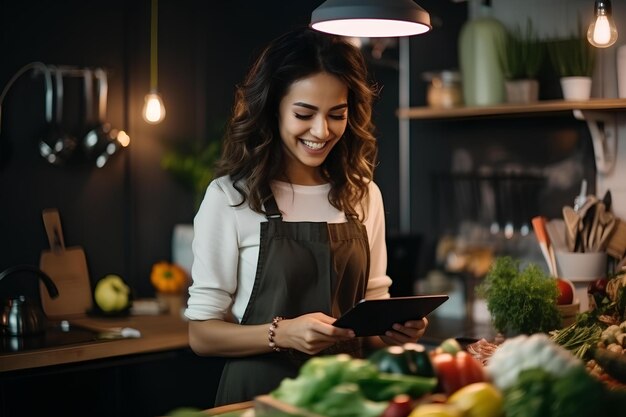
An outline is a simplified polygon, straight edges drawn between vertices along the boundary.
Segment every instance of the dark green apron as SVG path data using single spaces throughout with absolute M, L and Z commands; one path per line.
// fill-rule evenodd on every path
M 247 325 L 269 324 L 275 316 L 290 318 L 313 312 L 321 312 L 337 318 L 365 296 L 369 273 L 369 247 L 366 229 L 355 216 L 348 216 L 349 222 L 338 224 L 329 224 L 325 222 L 284 222 L 273 197 L 265 204 L 267 221 L 261 224 L 260 244 L 257 271 L 251 296 L 240 324 Z M 310 356 L 298 351 L 287 350 L 260 355 L 229 359 L 224 367 L 216 399 L 215 406 L 250 400 L 257 395 L 267 394 L 278 386 L 284 378 L 297 376 L 299 368 Z M 361 356 L 361 342 L 357 339 L 350 342 L 341 343 L 323 351 L 319 355 L 335 354 L 344 352 L 357 356 Z

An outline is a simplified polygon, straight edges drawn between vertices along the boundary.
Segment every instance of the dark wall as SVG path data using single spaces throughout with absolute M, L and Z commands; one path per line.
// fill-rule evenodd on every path
M 185 0 L 160 2 L 159 33 L 159 89 L 166 103 L 167 116 L 163 123 L 151 127 L 140 118 L 143 98 L 149 88 L 149 29 L 150 1 L 111 1 L 105 2 L 68 0 L 54 3 L 42 1 L 0 2 L 0 84 L 4 87 L 18 70 L 30 62 L 81 67 L 104 67 L 109 75 L 108 119 L 114 126 L 129 132 L 132 145 L 118 154 L 102 169 L 95 168 L 92 162 L 81 159 L 62 167 L 50 165 L 38 155 L 37 142 L 45 130 L 43 77 L 31 71 L 19 77 L 8 91 L 3 104 L 0 149 L 0 270 L 19 263 L 38 265 L 40 252 L 48 247 L 40 212 L 48 206 L 60 209 L 67 246 L 80 245 L 86 250 L 92 283 L 106 273 L 119 273 L 130 282 L 138 295 L 151 295 L 152 289 L 148 280 L 151 265 L 157 260 L 170 258 L 172 229 L 175 224 L 192 222 L 194 212 L 193 197 L 160 168 L 160 160 L 166 148 L 176 141 L 205 141 L 209 139 L 209 126 L 224 122 L 230 111 L 235 84 L 240 81 L 253 58 L 268 40 L 294 26 L 306 24 L 311 12 L 321 1 L 265 2 L 230 1 L 210 2 Z M 65 78 L 64 123 L 72 135 L 80 138 L 86 131 L 80 82 Z M 21 277 L 19 282 L 3 282 L 0 292 L 35 292 L 35 282 Z
M 194 211 L 193 197 L 160 168 L 160 160 L 166 147 L 179 141 L 205 141 L 214 139 L 212 126 L 223 124 L 230 112 L 234 90 L 255 56 L 270 39 L 293 27 L 307 24 L 312 10 L 322 1 L 285 2 L 278 0 L 259 2 L 236 0 L 211 2 L 160 0 L 159 5 L 159 90 L 164 98 L 167 116 L 163 123 L 152 127 L 141 119 L 142 100 L 149 87 L 149 25 L 150 1 L 110 0 L 106 4 L 73 0 L 52 3 L 32 0 L 20 2 L 0 2 L 0 39 L 2 51 L 0 66 L 0 85 L 4 86 L 23 65 L 33 61 L 81 67 L 104 67 L 109 73 L 108 119 L 115 126 L 129 132 L 131 145 L 112 159 L 104 168 L 96 169 L 90 161 L 80 160 L 63 167 L 51 166 L 37 154 L 37 141 L 45 130 L 43 77 L 30 72 L 20 77 L 10 89 L 3 103 L 0 178 L 0 269 L 19 263 L 38 264 L 41 251 L 48 248 L 40 213 L 46 206 L 60 209 L 67 246 L 80 245 L 86 250 L 92 283 L 106 273 L 119 273 L 130 282 L 138 295 L 152 295 L 148 278 L 151 265 L 157 260 L 170 258 L 172 229 L 175 224 L 192 222 Z M 368 57 L 373 76 L 382 90 L 375 111 L 380 143 L 380 163 L 376 176 L 386 200 L 389 230 L 397 229 L 397 121 L 395 111 L 398 101 L 397 45 L 391 45 L 380 60 Z M 455 38 L 465 15 L 465 6 L 430 0 L 421 5 L 431 11 L 436 31 L 411 40 L 416 70 L 456 66 Z M 81 138 L 85 131 L 81 89 L 76 80 L 66 80 L 64 122 L 74 136 Z M 36 289 L 34 280 L 4 283 L 0 291 L 31 291 Z
M 0 139 L 2 159 L 0 167 L 0 237 L 0 269 L 20 263 L 38 265 L 40 251 L 48 247 L 41 218 L 42 208 L 57 207 L 61 213 L 67 246 L 82 245 L 86 248 L 93 279 L 109 271 L 127 275 L 128 266 L 127 243 L 130 221 L 128 207 L 131 198 L 126 180 L 129 153 L 118 154 L 102 169 L 95 169 L 91 161 L 80 160 L 64 168 L 49 165 L 38 153 L 38 139 L 47 132 L 44 116 L 44 86 L 42 76 L 31 71 L 21 76 L 8 91 L 2 107 L 2 135 Z M 135 10 L 121 1 L 110 1 L 106 7 L 95 7 L 95 3 L 72 1 L 55 3 L 26 1 L 22 2 L 2 2 L 0 12 L 0 83 L 4 88 L 13 74 L 26 64 L 35 61 L 56 65 L 104 67 L 109 71 L 109 95 L 108 118 L 115 126 L 128 130 L 130 126 L 126 113 L 126 86 L 128 82 L 130 50 L 127 42 L 132 36 L 127 23 Z M 86 132 L 79 79 L 65 79 L 64 123 L 70 135 L 80 138 Z M 33 282 L 3 283 L 4 287 L 11 283 L 21 289 L 26 286 L 35 287 Z
M 45 131 L 42 77 L 31 72 L 20 77 L 9 90 L 3 103 L 0 148 L 0 270 L 19 263 L 38 264 L 41 251 L 48 247 L 40 214 L 44 207 L 59 207 L 68 246 L 80 245 L 86 250 L 92 282 L 108 273 L 119 273 L 129 281 L 139 297 L 153 295 L 148 276 L 153 262 L 171 257 L 171 235 L 174 224 L 191 222 L 194 214 L 193 195 L 174 181 L 160 166 L 161 157 L 170 144 L 182 141 L 205 142 L 214 138 L 214 125 L 223 125 L 230 112 L 235 88 L 256 55 L 269 40 L 288 29 L 308 23 L 310 13 L 322 0 L 252 2 L 243 0 L 216 1 L 182 0 L 159 1 L 159 88 L 168 110 L 165 122 L 152 127 L 141 119 L 142 100 L 149 87 L 149 48 L 150 0 L 111 0 L 105 3 L 74 0 L 51 2 L 34 0 L 14 2 L 0 0 L 0 85 L 6 86 L 12 75 L 29 62 L 86 67 L 104 67 L 109 73 L 108 120 L 131 135 L 131 146 L 118 154 L 102 169 L 95 168 L 91 162 L 81 160 L 65 167 L 51 166 L 37 154 L 37 140 Z M 433 229 L 432 172 L 449 170 L 451 153 L 460 146 L 476 146 L 465 137 L 488 137 L 497 143 L 506 142 L 517 122 L 526 128 L 516 134 L 530 136 L 539 144 L 553 141 L 562 125 L 520 121 L 494 125 L 489 122 L 411 122 L 411 175 L 412 231 L 434 242 L 438 231 Z M 378 131 L 380 163 L 375 174 L 385 200 L 388 234 L 399 232 L 398 121 L 394 114 L 398 104 L 398 44 L 391 42 L 380 59 L 372 58 L 368 44 L 364 47 L 373 79 L 379 84 L 380 94 L 374 112 Z M 458 68 L 457 37 L 467 16 L 465 3 L 424 0 L 419 3 L 430 12 L 434 30 L 426 34 L 410 38 L 411 70 L 411 106 L 425 106 L 427 82 L 422 79 L 423 72 Z M 85 131 L 80 85 L 68 79 L 64 120 L 73 135 L 81 138 Z M 0 295 L 9 291 L 36 291 L 34 280 L 0 284 Z M 561 121 L 580 133 L 583 150 L 589 139 L 583 123 L 569 118 Z
M 417 2 L 430 13 L 433 30 L 423 35 L 409 38 L 411 87 L 410 100 L 411 106 L 425 106 L 427 82 L 422 77 L 423 72 L 458 69 L 457 42 L 459 32 L 467 17 L 467 3 L 444 2 L 435 0 L 427 0 Z M 395 116 L 395 110 L 398 106 L 398 70 L 384 69 L 375 63 L 371 66 L 378 79 L 383 81 L 383 88 L 380 100 L 380 109 L 376 115 L 379 129 L 380 163 L 376 176 L 377 181 L 381 187 L 387 213 L 387 228 L 390 234 L 399 233 L 399 195 L 398 172 L 399 135 L 398 120 Z M 411 138 L 411 166 L 412 198 L 412 232 L 425 233 L 424 223 L 418 219 L 421 215 L 420 207 L 424 206 L 424 197 L 420 191 L 425 188 L 429 163 L 436 163 L 441 160 L 433 157 L 440 148 L 440 139 L 422 141 L 423 134 L 412 127 Z M 392 56 L 397 59 L 397 50 Z

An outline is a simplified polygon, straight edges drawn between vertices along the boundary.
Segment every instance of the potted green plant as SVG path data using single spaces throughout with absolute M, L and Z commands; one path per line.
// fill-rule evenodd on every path
M 201 202 L 207 187 L 214 177 L 214 166 L 220 154 L 221 142 L 213 140 L 205 144 L 183 142 L 174 148 L 166 152 L 161 160 L 161 167 L 172 175 L 174 179 L 189 191 L 193 193 L 195 206 L 197 209 Z
M 561 327 L 561 318 L 557 305 L 558 291 L 555 280 L 535 264 L 528 264 L 525 268 L 521 268 L 520 261 L 507 256 L 496 258 L 484 280 L 477 289 L 477 293 L 485 298 L 495 329 L 504 335 L 511 336 L 519 334 L 546 333 Z
M 208 130 L 208 139 L 204 140 L 181 138 L 169 141 L 166 145 L 166 149 L 161 160 L 161 168 L 170 174 L 177 182 L 194 195 L 195 208 L 198 208 L 204 196 L 207 187 L 214 177 L 215 165 L 221 154 L 222 138 L 225 132 L 225 123 L 219 118 L 209 123 Z
M 525 31 L 518 27 L 514 30 L 506 30 L 504 36 L 499 44 L 498 50 L 499 60 L 505 80 L 505 85 L 508 103 L 524 103 L 537 101 L 539 94 L 539 83 L 536 78 L 545 55 L 544 45 L 534 30 L 531 20 L 528 20 Z
M 585 36 L 580 34 L 562 39 L 556 39 L 548 42 L 548 52 L 553 67 L 555 71 L 560 78 L 564 99 L 569 100 L 585 100 L 589 99 L 591 91 L 592 77 L 595 64 L 595 49 L 587 40 Z

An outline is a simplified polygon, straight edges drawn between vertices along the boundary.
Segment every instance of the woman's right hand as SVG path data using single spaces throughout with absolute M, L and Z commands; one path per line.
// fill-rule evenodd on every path
M 320 312 L 306 314 L 292 319 L 285 319 L 279 322 L 278 326 L 275 332 L 274 340 L 279 348 L 291 348 L 312 355 L 316 354 L 340 341 L 344 341 L 352 339 L 356 337 L 352 330 L 335 327 L 332 324 L 337 320 Z

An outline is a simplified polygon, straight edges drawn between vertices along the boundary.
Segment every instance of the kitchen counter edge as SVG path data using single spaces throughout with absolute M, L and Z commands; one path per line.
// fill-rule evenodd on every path
M 106 318 L 95 318 L 84 316 L 68 318 L 71 324 L 103 332 L 109 329 L 119 327 L 129 327 L 141 331 L 141 337 L 109 340 L 103 340 L 55 347 L 30 350 L 22 352 L 0 354 L 0 372 L 13 371 L 65 364 L 72 364 L 85 361 L 117 357 L 127 355 L 164 351 L 185 348 L 189 346 L 188 335 L 188 324 L 181 317 L 174 315 L 157 315 L 153 316 L 132 316 L 112 319 Z

